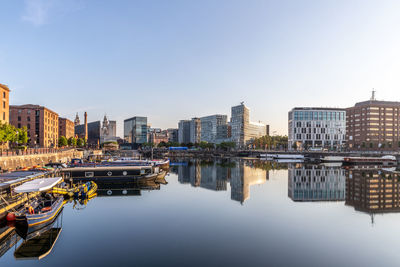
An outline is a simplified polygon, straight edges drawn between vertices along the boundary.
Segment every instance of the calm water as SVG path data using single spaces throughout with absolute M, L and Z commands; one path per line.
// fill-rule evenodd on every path
M 99 196 L 84 205 L 67 204 L 57 223 L 62 226 L 62 231 L 50 254 L 41 260 L 14 260 L 14 252 L 21 242 L 7 251 L 0 259 L 0 266 L 225 266 L 398 266 L 400 262 L 400 215 L 397 208 L 399 179 L 380 170 L 346 170 L 336 167 L 264 164 L 254 160 L 212 162 L 208 161 L 182 162 L 172 168 L 170 175 L 166 177 L 167 185 L 150 184 L 142 186 L 142 190 L 128 190 L 128 196 Z

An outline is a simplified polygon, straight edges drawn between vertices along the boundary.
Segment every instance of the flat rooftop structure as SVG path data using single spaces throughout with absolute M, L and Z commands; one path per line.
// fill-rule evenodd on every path
M 339 110 L 344 111 L 347 109 L 343 108 L 334 108 L 326 107 L 328 108 L 320 107 L 296 107 L 291 110 L 295 111 L 299 110 L 301 111 L 318 110 L 322 110 L 320 111 L 327 110 L 331 110 L 335 111 Z
M 373 105 L 388 106 L 399 106 L 400 108 L 400 102 L 396 101 L 383 101 L 373 100 L 369 100 L 367 101 L 359 102 L 355 104 L 355 107 L 360 106 L 369 106 Z
M 0 189 L 4 189 L 15 183 L 23 182 L 24 180 L 28 180 L 34 178 L 36 178 L 48 173 L 47 171 L 39 171 L 32 170 L 34 171 L 18 171 L 7 173 L 0 174 Z

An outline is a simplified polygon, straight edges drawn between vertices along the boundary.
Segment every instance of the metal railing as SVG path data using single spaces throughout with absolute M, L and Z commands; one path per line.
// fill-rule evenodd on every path
M 65 148 L 61 149 L 55 148 L 29 148 L 25 149 L 0 149 L 0 157 L 13 156 L 35 155 L 42 154 L 48 154 L 61 152 L 71 150 L 73 150 L 73 148 Z

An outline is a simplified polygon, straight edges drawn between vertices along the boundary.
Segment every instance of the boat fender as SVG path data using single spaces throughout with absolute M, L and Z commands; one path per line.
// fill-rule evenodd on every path
M 32 206 L 29 206 L 28 210 L 29 212 L 29 214 L 34 214 L 34 210 Z
M 7 214 L 6 219 L 9 223 L 10 222 L 15 221 L 16 217 L 14 213 L 11 212 Z

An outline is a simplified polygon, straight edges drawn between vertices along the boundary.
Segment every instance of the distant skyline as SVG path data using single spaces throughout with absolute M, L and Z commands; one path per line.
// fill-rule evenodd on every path
M 243 100 L 250 109 L 252 121 L 261 121 L 271 126 L 271 133 L 287 134 L 287 118 L 289 110 L 297 106 L 326 107 L 351 107 L 357 102 L 368 100 L 374 87 L 378 100 L 400 101 L 400 37 L 397 33 L 400 25 L 400 1 L 244 1 L 238 0 L 172 1 L 110 1 L 42 0 L 10 1 L 0 0 L 2 15 L 0 22 L 0 81 L 11 88 L 10 104 L 37 104 L 45 106 L 72 120 L 78 111 L 82 122 L 84 110 L 88 112 L 89 121 L 102 120 L 104 113 L 118 124 L 118 135 L 122 136 L 123 120 L 135 116 L 146 116 L 153 128 L 176 128 L 179 120 L 216 114 L 230 115 L 230 108 Z

